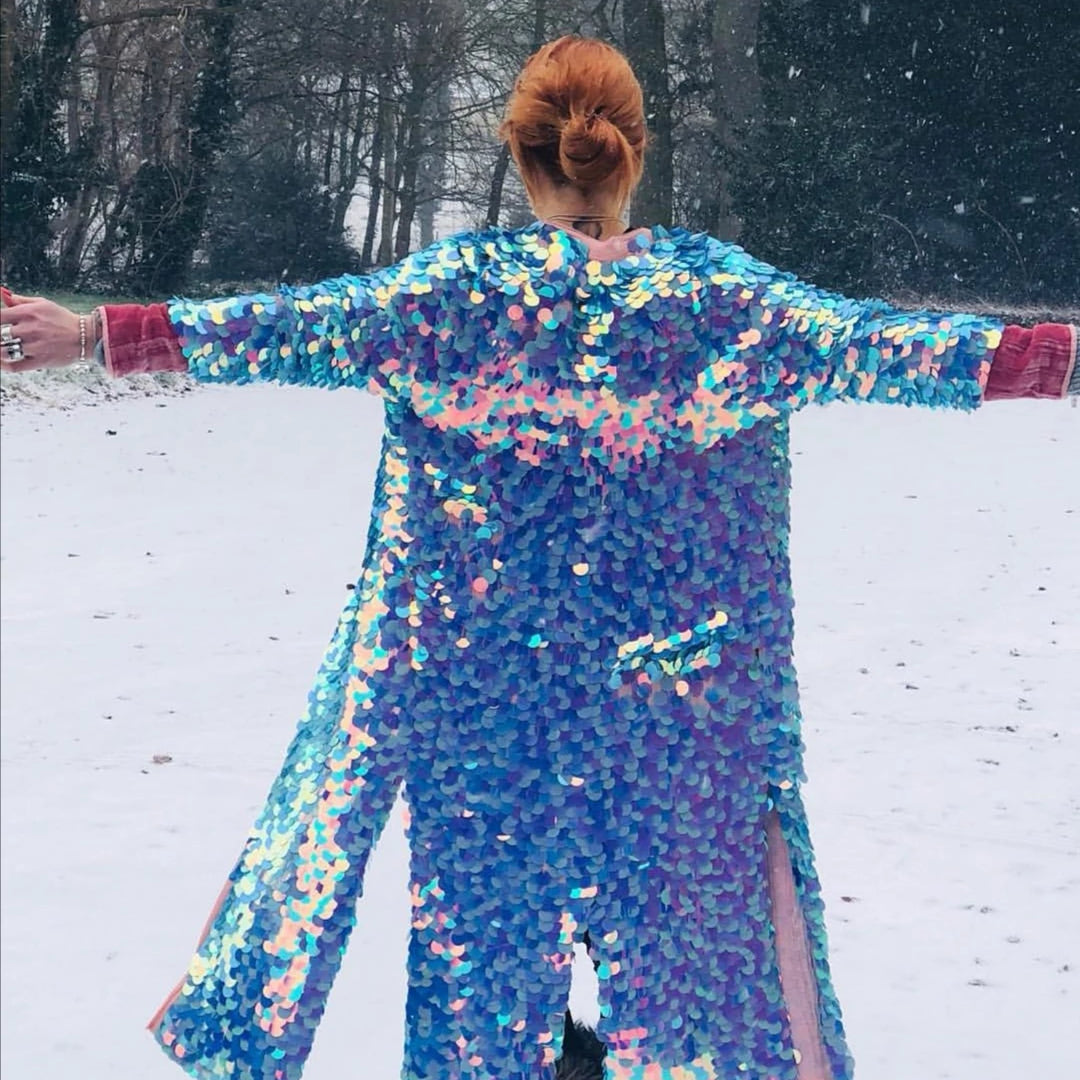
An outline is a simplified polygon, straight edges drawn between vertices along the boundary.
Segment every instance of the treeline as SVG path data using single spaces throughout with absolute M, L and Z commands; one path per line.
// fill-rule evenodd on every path
M 645 87 L 652 143 L 645 182 L 633 209 L 635 221 L 704 228 L 821 283 L 851 292 L 1073 305 L 1080 290 L 1080 15 L 1073 0 L 890 0 L 294 0 L 1 0 L 0 89 L 2 96 L 0 242 L 4 281 L 23 288 L 80 288 L 150 295 L 280 278 L 306 280 L 386 263 L 453 227 L 529 220 L 522 194 L 494 135 L 514 74 L 537 44 L 567 31 L 602 36 L 627 51 Z

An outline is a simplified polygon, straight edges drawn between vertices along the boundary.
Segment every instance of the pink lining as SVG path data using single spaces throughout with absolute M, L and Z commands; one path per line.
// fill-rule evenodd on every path
M 788 1012 L 793 1044 L 800 1056 L 797 1075 L 799 1080 L 831 1080 L 832 1075 L 820 1034 L 817 984 L 812 965 L 805 923 L 797 895 L 788 848 L 782 834 L 777 814 L 775 810 L 769 813 L 766 824 L 768 873 L 777 958 L 783 995 Z
M 1009 324 L 1004 328 L 1001 340 L 993 355 L 984 394 L 985 401 L 1024 398 L 1062 398 L 1067 396 L 1069 383 L 1076 361 L 1076 328 L 1070 325 L 1045 323 L 1029 328 Z
M 169 319 L 167 303 L 157 303 L 148 305 L 129 304 L 104 305 L 100 308 L 102 341 L 106 371 L 115 378 L 138 373 L 161 371 L 184 372 L 188 370 L 187 361 L 180 348 L 178 337 Z
M 232 887 L 232 878 L 226 880 L 212 909 L 206 920 L 197 942 L 196 951 L 201 947 L 206 938 Z M 176 985 L 146 1025 L 147 1029 L 153 1031 L 160 1025 L 165 1013 L 181 994 L 184 983 L 188 980 L 186 971 Z

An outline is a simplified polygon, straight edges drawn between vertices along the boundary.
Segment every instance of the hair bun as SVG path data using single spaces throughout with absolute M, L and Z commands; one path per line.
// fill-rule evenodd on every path
M 539 181 L 573 184 L 589 197 L 601 187 L 623 206 L 641 176 L 646 137 L 642 91 L 626 58 L 607 42 L 567 35 L 542 47 L 528 60 L 516 82 L 501 131 L 520 170 L 531 200 Z
M 601 183 L 623 168 L 630 154 L 630 148 L 624 135 L 607 117 L 600 113 L 591 114 L 573 113 L 563 127 L 559 142 L 559 163 L 566 178 L 574 183 L 591 186 Z

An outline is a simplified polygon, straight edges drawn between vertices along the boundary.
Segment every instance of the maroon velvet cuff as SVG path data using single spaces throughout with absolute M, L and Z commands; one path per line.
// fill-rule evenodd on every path
M 1045 323 L 1028 328 L 1011 325 L 1005 327 L 1001 342 L 994 354 L 984 395 L 984 400 L 1027 398 L 1064 398 L 1076 365 L 1077 328 L 1066 324 Z
M 180 348 L 178 338 L 169 319 L 167 303 L 159 303 L 144 306 L 134 304 L 106 305 L 101 308 L 102 338 L 106 369 L 111 376 L 120 377 L 138 373 L 167 371 L 186 372 L 189 366 Z

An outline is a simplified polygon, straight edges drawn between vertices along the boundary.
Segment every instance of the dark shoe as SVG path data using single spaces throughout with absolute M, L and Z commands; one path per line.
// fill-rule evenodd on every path
M 606 1055 L 606 1046 L 598 1038 L 593 1029 L 586 1024 L 575 1022 L 568 1010 L 566 1015 L 562 1055 L 556 1065 L 556 1080 L 604 1080 L 604 1059 Z

